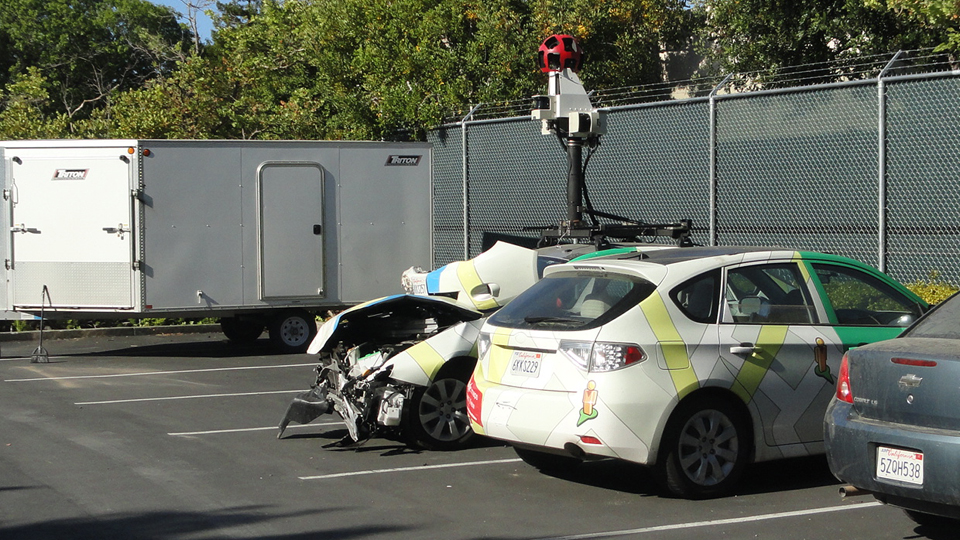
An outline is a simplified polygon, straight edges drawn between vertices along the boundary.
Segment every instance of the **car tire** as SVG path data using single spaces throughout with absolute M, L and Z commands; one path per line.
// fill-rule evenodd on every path
M 738 481 L 748 460 L 752 438 L 748 417 L 723 399 L 697 399 L 680 404 L 666 427 L 660 451 L 660 458 L 654 471 L 657 478 L 670 495 L 683 498 L 698 499 L 717 497 L 727 494 Z
M 904 509 L 904 511 L 909 518 L 917 524 L 925 527 L 938 528 L 956 528 L 960 521 L 946 517 L 914 510 Z
M 404 431 L 408 433 L 415 445 L 432 450 L 454 450 L 466 447 L 470 443 L 474 436 L 467 414 L 466 399 L 466 390 L 470 372 L 442 374 L 426 386 L 415 390 L 410 403 L 405 409 Z
M 221 331 L 230 342 L 238 344 L 248 344 L 257 340 L 263 332 L 265 325 L 262 320 L 254 318 L 226 317 L 220 319 Z
M 560 472 L 572 469 L 580 465 L 583 461 L 573 456 L 567 456 L 538 451 L 519 447 L 514 447 L 515 452 L 521 460 L 541 471 L 548 472 Z
M 307 349 L 317 332 L 316 318 L 303 310 L 288 310 L 280 313 L 271 320 L 269 332 L 271 340 L 276 348 L 285 353 L 302 353 Z

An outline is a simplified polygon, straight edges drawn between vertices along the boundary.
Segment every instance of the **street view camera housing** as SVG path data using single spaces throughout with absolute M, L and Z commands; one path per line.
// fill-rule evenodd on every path
M 605 126 L 601 114 L 593 106 L 577 74 L 583 65 L 583 51 L 576 39 L 572 35 L 558 34 L 546 38 L 539 47 L 537 58 L 538 68 L 549 76 L 548 95 L 534 96 L 532 118 L 542 122 L 541 133 L 546 134 L 554 133 L 570 138 L 587 138 L 605 133 Z

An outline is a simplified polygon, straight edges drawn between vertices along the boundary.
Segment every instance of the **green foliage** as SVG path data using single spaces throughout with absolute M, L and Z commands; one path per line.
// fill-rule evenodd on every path
M 960 4 L 954 0 L 863 0 L 867 6 L 889 13 L 903 21 L 916 31 L 936 37 L 937 50 L 955 53 L 960 52 Z
M 107 124 L 110 136 L 127 137 L 303 139 L 370 139 L 421 138 L 451 112 L 461 112 L 473 104 L 522 99 L 543 91 L 544 79 L 535 66 L 536 49 L 542 39 L 554 32 L 576 33 L 593 60 L 581 75 L 594 88 L 660 81 L 662 69 L 659 56 L 661 44 L 677 42 L 676 35 L 689 34 L 690 12 L 674 1 L 609 0 L 600 4 L 578 0 L 573 3 L 457 0 L 268 0 L 243 5 L 234 2 L 221 17 L 213 44 L 200 56 L 184 60 L 170 77 L 151 81 L 142 88 L 115 95 Z
M 168 73 L 174 65 L 172 60 L 183 56 L 190 37 L 176 21 L 171 11 L 144 0 L 5 0 L 0 15 L 0 39 L 4 52 L 0 59 L 0 86 L 6 86 L 22 77 L 31 68 L 39 69 L 44 75 L 44 88 L 52 98 L 38 105 L 44 114 L 58 112 L 71 116 L 87 117 L 95 106 L 102 106 L 111 92 L 137 88 L 150 78 Z
M 695 7 L 704 13 L 706 20 L 702 35 L 707 46 L 704 52 L 717 72 L 755 72 L 760 79 L 780 68 L 835 61 L 841 59 L 937 45 L 946 39 L 945 33 L 927 31 L 899 12 L 884 7 L 875 0 L 801 0 L 790 2 L 775 0 L 700 0 Z M 805 72 L 805 77 L 817 74 Z
M 49 93 L 45 86 L 46 80 L 41 74 L 39 68 L 31 66 L 23 73 L 13 78 L 6 88 L 0 90 L 0 139 L 33 139 L 62 137 L 67 136 L 69 121 L 63 113 L 45 114 L 44 109 L 50 98 Z
M 941 274 L 937 271 L 931 271 L 927 279 L 918 281 L 914 283 L 906 284 L 907 288 L 919 296 L 931 305 L 938 304 L 960 290 L 958 286 L 947 282 L 941 279 Z
M 192 36 L 171 10 L 143 0 L 8 0 L 0 18 L 0 134 L 0 138 L 11 138 L 372 139 L 421 138 L 448 115 L 465 113 L 472 105 L 518 100 L 543 92 L 545 79 L 535 66 L 536 48 L 543 38 L 554 33 L 569 33 L 579 38 L 588 58 L 580 78 L 593 90 L 661 82 L 672 61 L 691 58 L 694 44 L 708 57 L 703 72 L 757 72 L 757 81 L 778 68 L 927 46 L 959 51 L 960 4 L 938 0 L 801 0 L 794 2 L 763 0 L 531 0 L 229 0 L 196 4 L 218 6 L 212 45 L 191 49 Z

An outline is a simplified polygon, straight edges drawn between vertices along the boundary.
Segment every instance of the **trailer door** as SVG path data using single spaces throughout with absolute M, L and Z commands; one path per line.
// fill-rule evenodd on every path
M 130 187 L 133 165 L 126 148 L 102 148 L 37 148 L 12 150 L 8 154 L 11 177 L 7 198 L 10 226 L 8 261 L 12 305 L 18 309 L 39 307 L 100 309 L 107 310 L 125 310 L 134 308 L 133 233 L 133 200 Z M 49 294 L 44 298 L 44 287 Z
M 323 168 L 316 162 L 265 162 L 259 168 L 257 178 L 258 187 L 259 277 L 261 299 L 324 296 L 324 217 Z

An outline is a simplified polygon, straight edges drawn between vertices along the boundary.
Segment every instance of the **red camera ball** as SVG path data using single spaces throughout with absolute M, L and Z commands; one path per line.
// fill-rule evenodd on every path
M 577 40 L 571 35 L 551 35 L 543 41 L 538 52 L 537 62 L 542 72 L 548 73 L 561 71 L 568 68 L 575 72 L 579 72 L 583 61 L 583 52 Z

